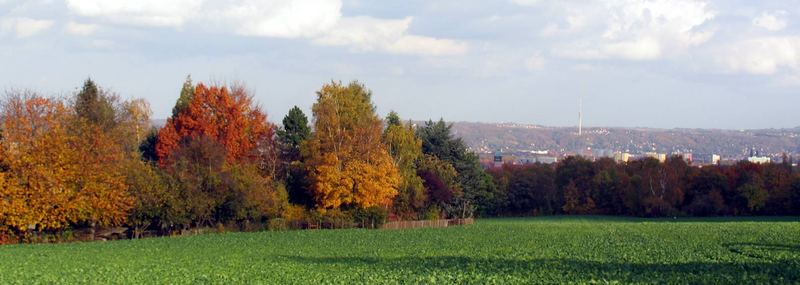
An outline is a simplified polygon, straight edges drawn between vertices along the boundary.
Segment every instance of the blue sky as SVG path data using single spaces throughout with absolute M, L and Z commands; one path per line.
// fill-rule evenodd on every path
M 151 103 L 155 119 L 168 116 L 186 75 L 203 82 L 245 82 L 272 120 L 277 123 L 294 104 L 308 111 L 315 98 L 314 91 L 329 80 L 360 80 L 373 90 L 380 114 L 396 109 L 403 118 L 530 123 L 554 126 L 577 125 L 577 99 L 583 98 L 585 126 L 744 128 L 800 127 L 800 1 L 713 1 L 661 0 L 569 1 L 522 0 L 504 1 L 458 1 L 212 0 L 63 0 L 0 0 L 0 89 L 30 89 L 52 96 L 70 96 L 87 76 L 124 97 L 143 97 Z

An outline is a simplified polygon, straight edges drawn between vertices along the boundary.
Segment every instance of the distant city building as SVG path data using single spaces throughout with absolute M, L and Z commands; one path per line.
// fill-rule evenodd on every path
M 772 159 L 766 156 L 762 156 L 760 151 L 756 151 L 754 147 L 750 149 L 750 155 L 747 159 L 747 161 L 752 162 L 750 163 L 763 164 L 770 163 Z
M 497 150 L 494 155 L 493 164 L 494 162 L 494 167 L 501 167 L 503 164 L 503 156 L 500 150 Z
M 721 158 L 721 156 L 716 154 L 712 154 L 711 160 L 711 164 L 716 165 L 720 164 Z
M 752 156 L 747 158 L 747 161 L 758 164 L 766 164 L 771 162 L 771 158 L 770 157 L 762 156 Z
M 593 155 L 595 159 L 604 158 L 613 158 L 614 156 L 614 151 L 609 149 L 593 149 L 592 151 L 592 155 Z
M 558 161 L 557 157 L 551 156 L 540 156 L 536 157 L 536 162 L 542 163 L 545 164 L 550 164 L 557 163 Z
M 673 151 L 672 156 L 681 156 L 685 162 L 690 163 L 694 162 L 693 161 L 693 155 L 692 153 L 678 152 L 674 152 Z
M 627 163 L 631 158 L 631 154 L 626 152 L 618 152 L 614 154 L 614 160 L 618 162 L 622 162 Z
M 665 162 L 667 157 L 666 153 L 647 152 L 647 153 L 643 154 L 646 156 L 644 157 L 648 157 L 656 159 L 660 162 Z

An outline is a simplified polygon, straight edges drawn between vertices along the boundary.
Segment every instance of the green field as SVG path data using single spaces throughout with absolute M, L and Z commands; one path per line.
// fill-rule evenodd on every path
M 659 220 L 593 217 L 548 217 L 550 218 L 476 220 L 476 225 L 436 229 L 386 230 L 317 230 L 274 232 L 212 234 L 202 236 L 67 244 L 15 245 L 0 247 L 0 283 L 222 283 L 341 283 L 566 283 L 655 283 L 800 283 L 800 220 L 796 218 L 756 219 L 717 219 Z

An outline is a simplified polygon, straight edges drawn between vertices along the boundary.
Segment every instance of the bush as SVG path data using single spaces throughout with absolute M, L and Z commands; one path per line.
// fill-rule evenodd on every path
M 433 206 L 429 208 L 428 208 L 425 213 L 424 213 L 422 218 L 425 220 L 437 220 L 441 218 L 441 209 L 437 206 Z
M 289 229 L 289 225 L 288 221 L 282 218 L 274 218 L 269 220 L 267 228 L 271 231 L 278 231 L 287 230 Z
M 284 210 L 281 214 L 281 217 L 286 223 L 289 229 L 299 229 L 308 223 L 307 218 L 308 217 L 306 209 L 304 207 L 295 205 L 289 204 Z
M 375 206 L 362 209 L 357 209 L 353 211 L 353 218 L 361 227 L 366 228 L 379 228 L 385 223 L 388 216 L 388 211 L 383 208 Z
M 19 242 L 19 238 L 9 229 L 2 226 L 0 226 L 0 245 L 17 243 Z

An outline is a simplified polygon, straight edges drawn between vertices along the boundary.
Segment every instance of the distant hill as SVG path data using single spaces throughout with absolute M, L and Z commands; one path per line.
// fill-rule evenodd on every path
M 536 125 L 508 123 L 492 123 L 456 122 L 452 126 L 454 133 L 462 138 L 475 151 L 481 153 L 492 152 L 500 149 L 506 152 L 523 152 L 547 150 L 559 153 L 570 153 L 584 152 L 589 148 L 594 150 L 617 151 L 635 153 L 651 152 L 668 153 L 678 152 L 685 153 L 693 153 L 695 159 L 706 160 L 713 154 L 718 154 L 726 158 L 736 159 L 746 157 L 753 148 L 762 155 L 779 157 L 785 152 L 789 154 L 800 154 L 800 128 L 781 129 L 744 130 L 688 129 L 622 128 L 583 128 L 583 135 L 578 137 L 576 127 L 548 127 Z

